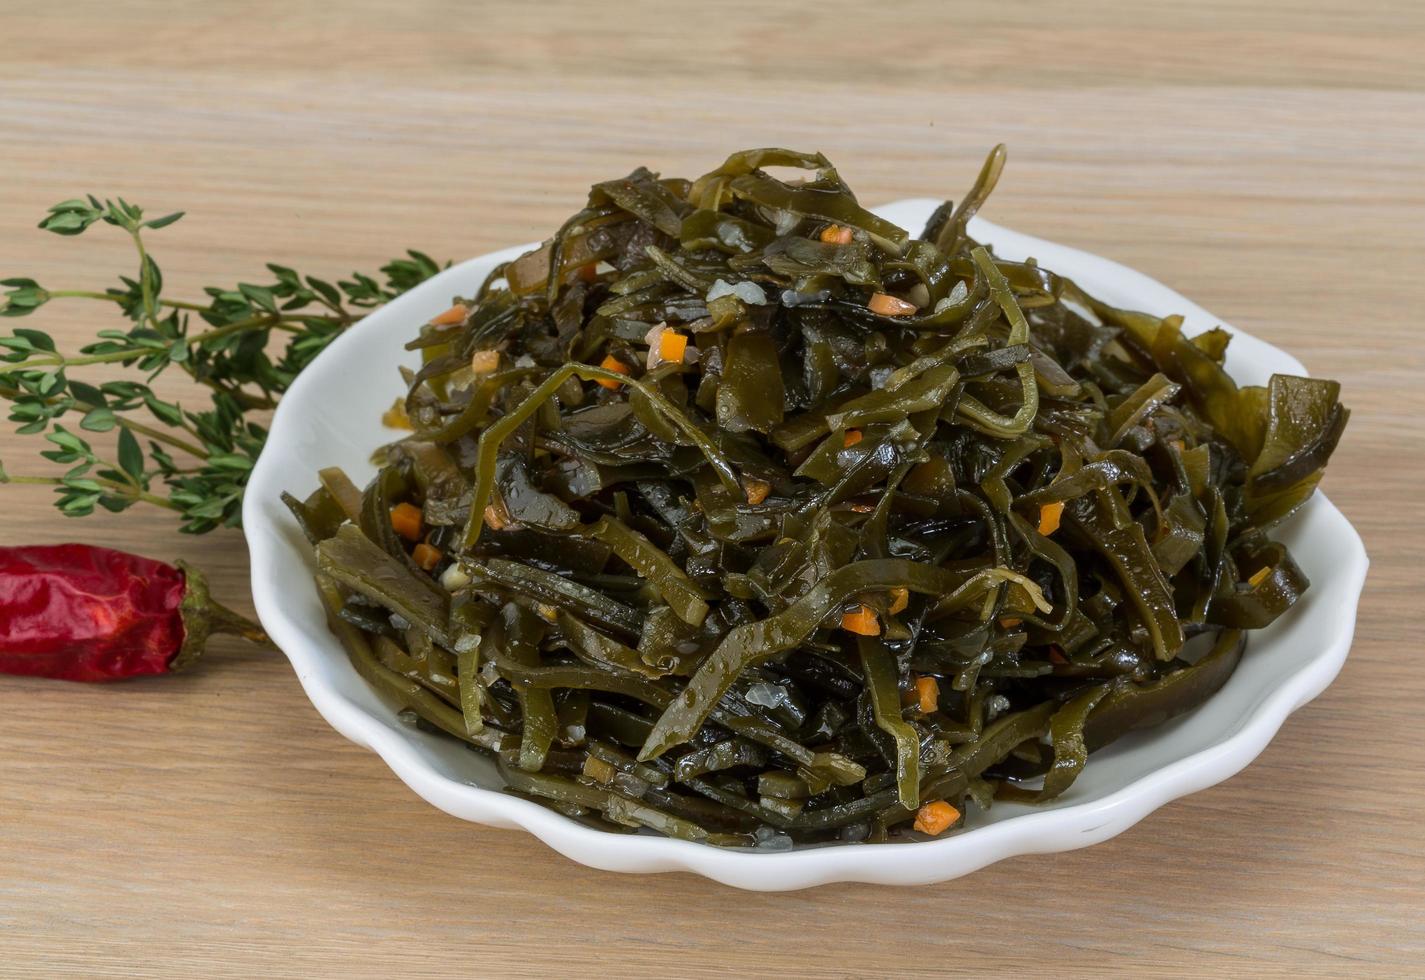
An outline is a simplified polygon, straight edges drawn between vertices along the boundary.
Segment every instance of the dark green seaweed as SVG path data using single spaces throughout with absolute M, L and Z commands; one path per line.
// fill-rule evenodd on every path
M 1000 798 L 1040 804 L 1069 791 L 1094 750 L 1202 704 L 1230 679 L 1252 630 L 1273 624 L 1309 587 L 1305 573 L 1267 532 L 1309 500 L 1349 418 L 1334 382 L 1275 375 L 1262 387 L 1239 387 L 1222 368 L 1230 335 L 1220 329 L 1187 338 L 1181 318 L 1117 309 L 1035 262 L 1007 261 L 971 237 L 969 223 L 999 179 L 1006 155 L 997 146 L 964 201 L 939 207 L 919 239 L 864 209 L 824 156 L 779 149 L 744 150 L 696 181 L 664 179 L 644 169 L 600 184 L 549 242 L 497 271 L 470 301 L 463 321 L 419 330 L 423 363 L 405 401 L 414 432 L 379 452 L 380 473 L 361 494 L 336 470 L 307 498 L 283 497 L 316 550 L 322 601 L 360 676 L 426 727 L 496 757 L 510 791 L 612 832 L 636 829 L 724 847 L 911 838 L 918 808 L 944 800 L 964 814 Z M 422 509 L 419 541 L 398 533 L 389 512 L 402 503 Z M 1211 652 L 1194 659 L 1188 639 L 1212 635 Z M 787 180 L 767 168 L 800 169 L 803 179 Z

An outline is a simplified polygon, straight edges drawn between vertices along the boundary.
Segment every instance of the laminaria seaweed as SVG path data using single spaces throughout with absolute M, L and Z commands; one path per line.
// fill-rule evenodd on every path
M 611 832 L 647 831 L 729 847 L 916 838 L 950 831 L 996 799 L 1043 803 L 1065 792 L 1096 748 L 1197 706 L 1224 684 L 1243 654 L 1247 631 L 1269 625 L 1302 595 L 1308 579 L 1268 531 L 1311 497 L 1348 418 L 1336 382 L 1276 375 L 1266 386 L 1238 387 L 1222 368 L 1230 336 L 1220 328 L 1187 338 L 1180 319 L 1113 308 L 1035 261 L 1009 262 L 970 238 L 966 226 L 996 184 L 1006 156 L 998 146 L 959 206 L 940 206 L 918 238 L 864 209 L 825 156 L 774 149 L 744 150 L 695 182 L 638 171 L 593 186 L 586 204 L 540 247 L 494 270 L 479 292 L 423 326 L 409 345 L 423 360 L 387 421 L 410 432 L 378 453 L 379 474 L 362 490 L 334 469 L 307 499 L 285 498 L 316 549 L 318 589 L 356 669 L 415 723 L 494 757 L 509 791 Z

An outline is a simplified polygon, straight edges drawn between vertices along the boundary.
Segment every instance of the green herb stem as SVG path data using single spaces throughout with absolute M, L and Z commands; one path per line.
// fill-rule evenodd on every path
M 84 477 L 106 488 L 123 494 L 131 499 L 180 512 L 181 507 L 166 499 L 141 489 L 136 484 L 124 483 L 99 477 L 89 476 Z M 0 483 L 23 485 L 52 486 L 68 486 L 62 478 L 56 477 L 28 476 L 19 476 L 0 472 Z
M 145 316 L 152 328 L 162 336 L 163 332 L 158 317 L 155 303 L 152 276 L 149 259 L 138 228 L 134 227 L 130 233 L 139 256 L 140 264 L 139 282 Z
M 120 417 L 116 420 L 118 425 L 129 430 L 183 451 L 197 458 L 205 460 L 211 455 L 203 448 L 142 423 Z
M 63 298 L 78 298 L 105 301 L 119 304 L 123 302 L 125 298 L 122 293 L 101 292 L 78 290 L 54 290 L 46 292 L 50 299 Z M 210 306 L 194 302 L 156 298 L 156 305 L 161 308 L 186 310 L 197 312 L 203 312 L 210 311 Z
M 252 329 L 265 329 L 271 327 L 278 326 L 283 322 L 283 318 L 277 314 L 265 314 L 231 323 L 202 332 L 187 339 L 189 345 L 199 345 Z
M 152 350 L 136 347 L 91 355 L 81 355 L 73 357 L 53 356 L 42 360 L 30 359 L 26 361 L 0 364 L 0 376 L 31 370 L 47 368 L 66 368 L 93 364 L 121 362 L 127 360 L 135 360 Z

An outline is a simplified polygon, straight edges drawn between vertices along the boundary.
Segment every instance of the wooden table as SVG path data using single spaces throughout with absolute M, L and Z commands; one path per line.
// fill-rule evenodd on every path
M 209 976 L 618 974 L 932 974 L 962 968 L 1024 972 L 1404 973 L 1425 963 L 1421 606 L 1425 264 L 1425 8 L 1411 0 L 1233 2 L 919 5 L 568 3 L 482 10 L 460 3 L 4 3 L 0 9 L 0 272 L 60 287 L 100 288 L 132 261 L 116 233 L 62 239 L 33 229 L 46 205 L 90 190 L 189 214 L 152 244 L 175 291 L 260 276 L 268 259 L 335 277 L 411 246 L 456 259 L 545 234 L 576 205 L 589 182 L 645 164 L 669 174 L 698 174 L 738 147 L 774 143 L 825 150 L 868 202 L 962 192 L 991 143 L 1007 141 L 1012 161 L 988 214 L 998 222 L 1129 262 L 1342 382 L 1355 415 L 1324 487 L 1363 533 L 1374 562 L 1352 654 L 1337 684 L 1287 724 L 1259 761 L 1225 784 L 1165 807 L 1116 840 L 1079 852 L 1016 859 L 942 886 L 905 890 L 849 885 L 778 895 L 745 894 L 685 875 L 629 877 L 577 867 L 526 835 L 459 823 L 418 800 L 374 756 L 342 740 L 311 708 L 283 659 L 222 642 L 193 675 L 99 689 L 0 679 L 0 974 Z M 4 544 L 81 538 L 201 564 L 221 596 L 246 605 L 247 556 L 239 532 L 183 537 L 166 511 L 62 521 L 40 488 L 5 487 Z M 108 322 L 85 303 L 56 304 L 34 319 L 71 349 Z M 13 471 L 38 468 L 35 440 L 5 428 L 0 453 Z

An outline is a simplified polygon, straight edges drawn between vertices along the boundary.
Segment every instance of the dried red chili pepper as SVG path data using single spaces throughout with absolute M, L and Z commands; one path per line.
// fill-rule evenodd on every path
M 198 657 L 211 633 L 236 633 L 252 641 L 271 645 L 260 627 L 210 599 L 204 576 L 181 562 L 176 566 L 115 550 L 79 544 L 0 548 L 0 673 L 39 676 L 79 681 L 112 681 L 140 675 L 168 673 L 188 666 Z

